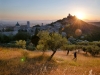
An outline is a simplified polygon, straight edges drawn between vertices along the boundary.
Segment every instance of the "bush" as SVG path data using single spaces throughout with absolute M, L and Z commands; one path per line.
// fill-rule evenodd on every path
M 100 52 L 100 48 L 98 46 L 92 45 L 94 46 L 89 46 L 88 48 L 88 52 L 93 56 L 98 55 Z
M 74 50 L 75 48 L 76 50 L 76 46 L 74 45 L 67 45 L 66 49 L 70 51 Z
M 26 41 L 24 40 L 18 40 L 20 41 L 16 41 L 16 46 L 20 48 L 26 48 Z
M 27 46 L 26 47 L 27 50 L 31 50 L 31 51 L 35 50 L 35 47 L 32 43 Z

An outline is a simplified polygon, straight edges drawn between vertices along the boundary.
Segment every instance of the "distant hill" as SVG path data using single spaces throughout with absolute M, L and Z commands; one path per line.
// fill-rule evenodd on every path
M 100 27 L 100 22 L 89 22 L 87 23 L 92 24 Z
M 71 36 L 77 37 L 84 36 L 86 37 L 84 38 L 92 41 L 96 41 L 100 40 L 100 27 L 93 25 L 90 23 L 85 22 L 79 19 L 75 16 L 73 16 L 69 14 L 67 17 L 60 20 L 55 21 L 58 22 L 60 22 L 63 26 L 64 27 L 60 28 L 60 30 L 66 32 L 66 33 L 68 37 Z M 76 35 L 79 34 L 81 35 Z M 78 32 L 77 30 L 78 28 Z

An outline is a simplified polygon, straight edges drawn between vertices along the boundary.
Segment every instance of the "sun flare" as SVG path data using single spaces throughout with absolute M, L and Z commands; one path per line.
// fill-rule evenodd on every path
M 75 14 L 78 19 L 84 19 L 84 14 L 82 12 L 78 12 Z

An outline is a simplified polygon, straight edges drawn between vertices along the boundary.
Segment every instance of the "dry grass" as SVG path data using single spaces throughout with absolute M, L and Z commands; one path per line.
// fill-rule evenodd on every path
M 78 53 L 78 56 L 77 61 L 72 60 L 73 58 L 73 52 L 69 52 L 71 53 L 67 56 L 66 57 L 66 52 L 64 51 L 57 51 L 56 55 L 55 53 L 53 60 L 52 58 L 52 61 L 45 63 L 46 61 L 52 53 L 51 51 L 47 51 L 44 56 L 40 56 L 42 55 L 42 52 L 38 51 L 29 51 L 21 49 L 13 48 L 4 48 L 0 47 L 0 75 L 100 75 L 100 57 L 93 57 L 89 55 L 85 55 L 85 53 L 83 52 Z M 90 74 L 91 73 L 93 74 Z

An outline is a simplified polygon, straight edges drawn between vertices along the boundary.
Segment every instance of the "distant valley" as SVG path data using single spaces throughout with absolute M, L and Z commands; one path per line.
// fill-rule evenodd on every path
M 100 22 L 87 22 L 90 24 L 95 25 L 100 27 Z

